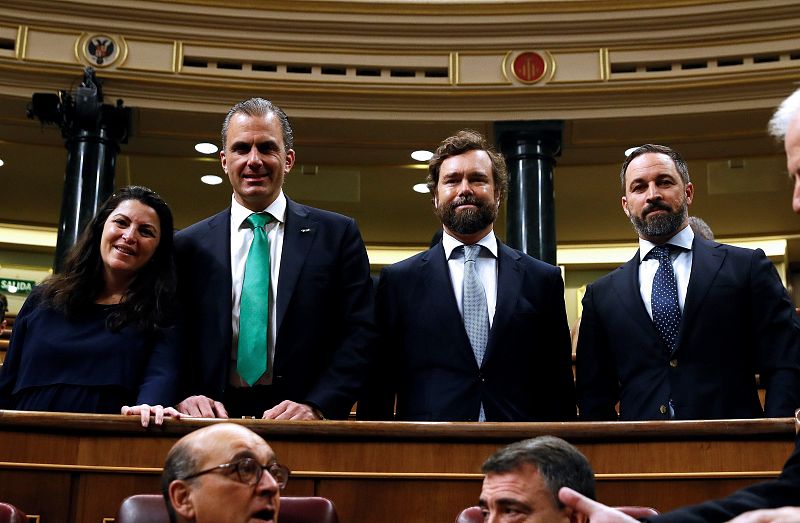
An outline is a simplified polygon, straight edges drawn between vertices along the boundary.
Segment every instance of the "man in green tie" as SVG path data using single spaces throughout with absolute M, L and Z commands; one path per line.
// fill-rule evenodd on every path
M 357 226 L 351 218 L 294 203 L 282 191 L 283 181 L 295 162 L 292 128 L 285 113 L 266 99 L 254 98 L 234 105 L 223 122 L 221 163 L 234 191 L 229 208 L 178 233 L 175 240 L 179 282 L 179 296 L 184 314 L 184 364 L 181 388 L 183 400 L 177 408 L 186 415 L 208 417 L 253 416 L 271 419 L 346 419 L 365 378 L 366 367 L 374 336 L 372 288 L 366 251 Z

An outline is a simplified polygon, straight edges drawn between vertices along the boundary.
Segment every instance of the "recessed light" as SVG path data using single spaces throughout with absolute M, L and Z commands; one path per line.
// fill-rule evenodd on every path
M 1 168 L 4 164 L 4 162 L 1 158 L 0 160 L 0 166 Z
M 634 147 L 632 147 L 625 150 L 624 154 L 626 158 L 633 152 L 640 147 L 638 146 Z
M 425 150 L 417 150 L 411 153 L 412 160 L 413 159 L 421 162 L 425 162 L 429 160 L 433 157 L 433 153 L 429 151 Z
M 201 143 L 197 143 L 195 146 L 195 150 L 203 154 L 213 154 L 219 151 L 218 147 L 214 144 L 206 142 Z
M 415 184 L 412 188 L 415 192 L 422 193 L 422 194 L 429 193 L 429 191 L 428 187 L 426 183 L 417 183 L 419 184 Z
M 223 180 L 220 176 L 214 175 L 205 175 L 201 177 L 201 181 L 206 184 L 211 185 L 217 185 L 221 184 Z

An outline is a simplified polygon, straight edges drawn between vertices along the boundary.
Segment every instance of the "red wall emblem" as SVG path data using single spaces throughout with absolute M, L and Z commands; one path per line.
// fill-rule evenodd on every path
M 544 59 L 539 53 L 532 52 L 524 52 L 518 55 L 514 60 L 512 64 L 512 69 L 515 76 L 522 82 L 530 83 L 538 81 L 545 75 L 546 69 L 546 63 Z

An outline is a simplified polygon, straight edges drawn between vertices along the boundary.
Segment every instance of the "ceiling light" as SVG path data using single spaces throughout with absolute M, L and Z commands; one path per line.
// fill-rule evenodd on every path
M 1 158 L 0 160 L 0 166 L 1 168 L 4 164 L 4 162 Z
M 195 150 L 200 153 L 205 154 L 214 154 L 220 149 L 214 144 L 206 142 L 202 143 L 197 143 L 195 146 Z
M 206 184 L 211 185 L 217 185 L 221 184 L 223 180 L 220 176 L 214 175 L 205 175 L 201 177 L 201 181 Z
M 640 147 L 638 146 L 634 147 L 632 147 L 625 150 L 624 154 L 626 158 L 633 152 Z
M 429 193 L 429 191 L 428 187 L 426 183 L 418 183 L 413 186 L 412 189 L 416 192 L 424 194 Z
M 433 153 L 429 151 L 425 150 L 417 150 L 411 153 L 412 160 L 413 159 L 421 162 L 425 162 L 429 160 L 433 157 Z

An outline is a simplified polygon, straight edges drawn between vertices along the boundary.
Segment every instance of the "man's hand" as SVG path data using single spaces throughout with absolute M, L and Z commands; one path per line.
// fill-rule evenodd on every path
M 573 490 L 567 487 L 562 487 L 559 491 L 558 495 L 561 502 L 578 512 L 587 516 L 592 523 L 637 523 L 637 520 L 617 510 L 592 500 Z
M 308 405 L 294 402 L 289 400 L 285 400 L 274 407 L 264 412 L 262 419 L 289 420 L 321 420 L 322 418 L 315 409 Z
M 181 413 L 192 417 L 215 418 L 229 418 L 228 413 L 222 403 L 202 395 L 195 395 L 184 400 L 177 405 L 177 410 Z
M 744 513 L 730 521 L 729 523 L 796 523 L 800 522 L 800 507 L 783 507 L 776 509 L 765 509 L 752 511 Z

